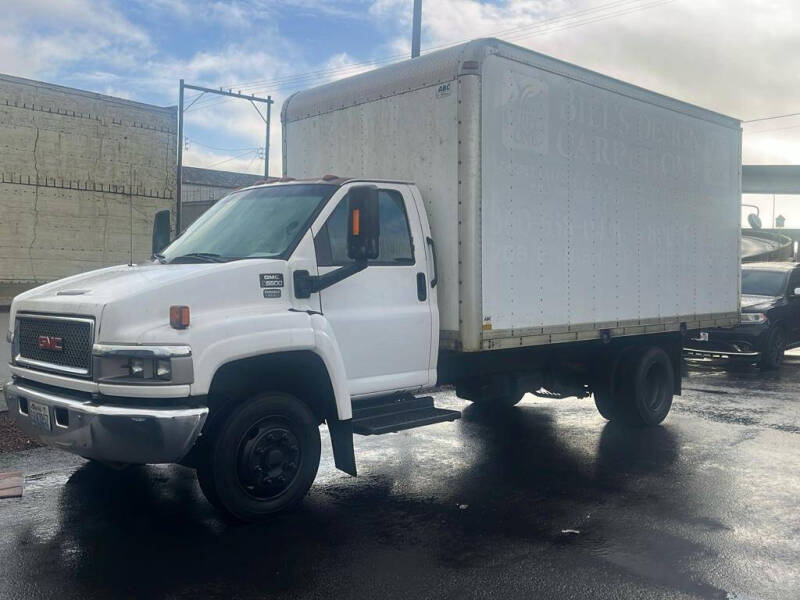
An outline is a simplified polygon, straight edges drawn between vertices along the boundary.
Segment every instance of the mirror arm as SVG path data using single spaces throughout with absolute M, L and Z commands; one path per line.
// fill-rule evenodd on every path
M 311 276 L 307 270 L 298 270 L 293 273 L 295 296 L 298 298 L 309 298 L 312 293 L 316 293 L 333 285 L 363 270 L 367 267 L 367 260 L 359 260 L 351 263 L 323 275 L 317 276 Z

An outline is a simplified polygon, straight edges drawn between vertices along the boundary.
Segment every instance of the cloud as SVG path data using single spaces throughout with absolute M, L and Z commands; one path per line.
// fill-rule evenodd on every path
M 154 51 L 149 35 L 109 3 L 97 0 L 28 0 L 15 4 L 14 9 L 5 13 L 0 25 L 0 71 L 33 78 L 56 74 L 67 65 L 77 63 L 89 57 L 103 55 L 108 62 L 131 53 L 146 55 Z
M 800 111 L 800 40 L 796 25 L 800 18 L 800 3 L 790 0 L 705 0 L 701 2 L 674 2 L 643 10 L 632 2 L 612 11 L 576 14 L 602 5 L 585 2 L 501 2 L 497 4 L 472 0 L 440 0 L 423 4 L 423 49 L 496 34 L 515 43 L 682 100 L 743 119 Z M 744 125 L 744 161 L 760 163 L 775 161 L 800 163 L 800 131 L 749 136 L 750 126 Z M 408 49 L 409 2 L 402 0 L 378 0 L 371 6 L 371 16 L 381 21 L 397 21 L 403 27 L 387 46 L 394 51 Z M 537 28 L 532 25 L 573 13 L 573 18 L 551 22 L 549 28 Z M 591 22 L 606 14 L 613 16 Z M 528 31 L 513 31 L 526 26 Z
M 410 43 L 411 0 L 231 0 L 133 0 L 125 4 L 102 0 L 29 0 L 8 11 L 0 25 L 0 71 L 132 97 L 149 103 L 175 104 L 178 78 L 210 87 L 234 85 L 246 93 L 273 93 L 272 163 L 280 169 L 279 109 L 287 93 L 373 68 L 363 62 L 372 57 L 408 55 Z M 706 0 L 695 3 L 678 1 L 643 10 L 650 0 L 619 0 L 609 7 L 609 0 L 426 0 L 423 4 L 423 50 L 492 34 L 544 53 L 720 112 L 745 119 L 800 111 L 800 36 L 796 35 L 800 4 L 792 0 Z M 187 135 L 224 147 L 263 146 L 263 124 L 247 102 L 203 98 L 187 115 Z M 376 41 L 371 55 L 355 55 L 339 44 L 328 52 L 322 43 L 311 53 L 306 35 L 282 33 L 279 24 L 299 15 L 361 21 Z M 744 161 L 751 163 L 800 163 L 800 129 L 783 129 L 799 121 L 779 121 L 744 126 Z M 171 45 L 157 37 L 164 27 L 184 25 L 210 34 L 208 45 Z

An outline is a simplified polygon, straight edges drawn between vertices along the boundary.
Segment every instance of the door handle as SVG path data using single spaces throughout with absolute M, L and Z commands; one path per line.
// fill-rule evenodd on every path
M 433 239 L 430 237 L 426 237 L 426 243 L 430 246 L 432 254 L 433 272 L 433 278 L 431 281 L 431 288 L 437 287 L 438 279 L 438 271 L 437 264 L 436 251 Z
M 427 298 L 427 292 L 426 277 L 424 273 L 420 272 L 417 275 L 417 293 L 419 301 L 425 301 Z

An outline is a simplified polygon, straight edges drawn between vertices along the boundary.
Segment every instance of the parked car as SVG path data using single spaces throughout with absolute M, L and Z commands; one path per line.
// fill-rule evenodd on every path
M 690 359 L 753 362 L 763 369 L 777 369 L 782 362 L 785 350 L 800 345 L 800 263 L 790 262 L 763 262 L 743 265 L 741 281 L 741 317 L 739 326 L 731 328 L 718 328 L 700 331 L 695 335 L 690 335 L 685 347 L 685 356 Z

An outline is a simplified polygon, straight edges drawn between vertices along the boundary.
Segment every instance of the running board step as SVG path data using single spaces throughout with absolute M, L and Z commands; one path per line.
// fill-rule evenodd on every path
M 354 402 L 352 424 L 354 433 L 365 435 L 376 435 L 395 432 L 458 419 L 461 415 L 460 411 L 435 408 L 432 396 L 416 397 L 409 395 Z

